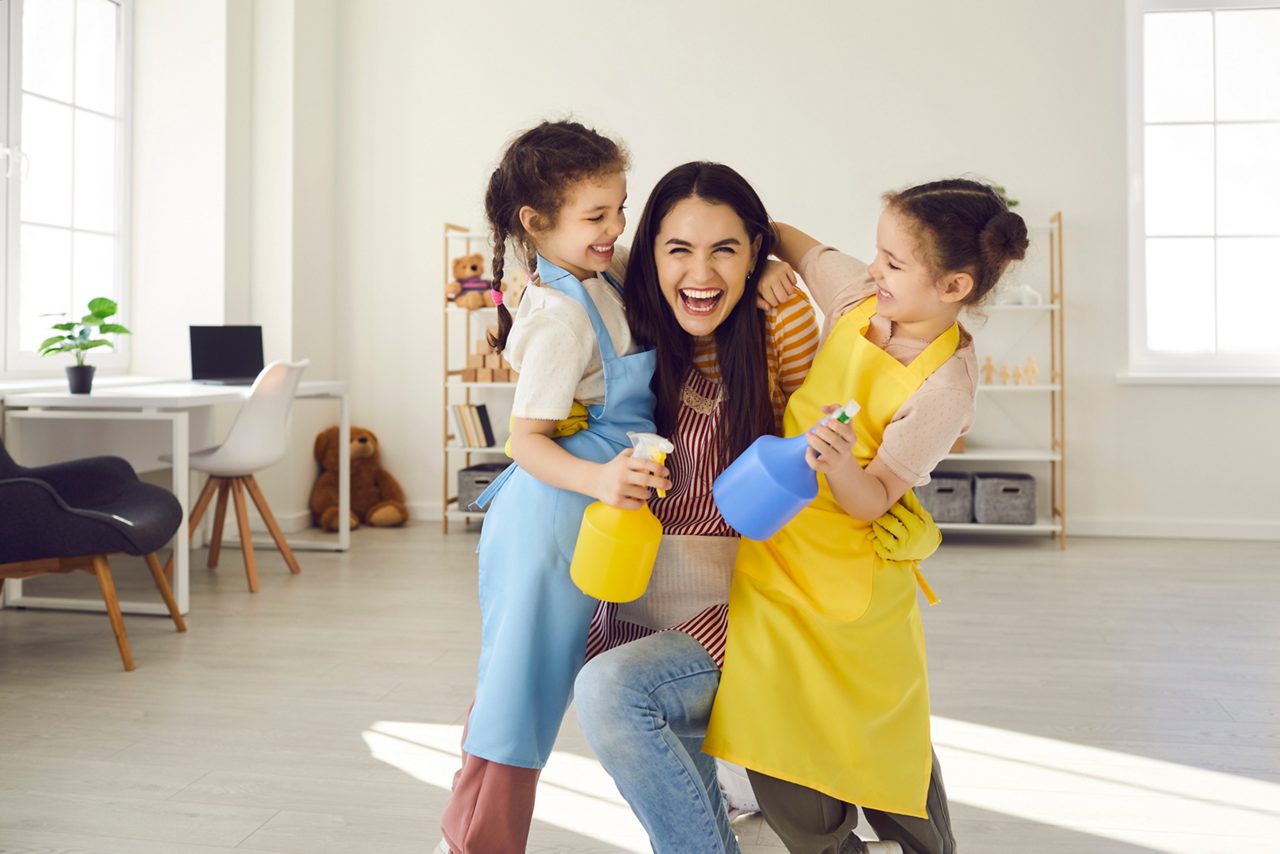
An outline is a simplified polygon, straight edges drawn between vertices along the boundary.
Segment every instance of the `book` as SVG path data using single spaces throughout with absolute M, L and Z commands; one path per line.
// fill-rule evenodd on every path
M 460 444 L 465 447 L 478 447 L 477 435 L 473 428 L 469 413 L 469 405 L 461 404 L 455 404 L 451 408 L 455 413 L 455 417 L 460 424 L 462 429 L 460 436 Z
M 485 447 L 493 447 L 495 444 L 495 437 L 490 419 L 488 414 L 486 405 L 479 404 L 474 406 L 481 430 Z
M 452 427 L 453 439 L 454 443 L 458 446 L 465 446 L 465 435 L 459 417 L 456 404 L 447 407 L 449 414 Z

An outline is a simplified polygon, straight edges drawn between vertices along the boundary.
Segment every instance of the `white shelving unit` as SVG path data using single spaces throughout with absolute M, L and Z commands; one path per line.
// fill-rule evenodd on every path
M 1047 357 L 1048 372 L 1041 382 L 1028 385 L 982 383 L 979 387 L 979 416 L 963 452 L 948 454 L 939 469 L 992 470 L 995 463 L 1031 473 L 1036 479 L 1039 505 L 1037 522 L 1029 525 L 963 523 L 938 523 L 943 532 L 1007 536 L 1051 536 L 1065 549 L 1065 524 L 1066 516 L 1064 411 L 1065 407 L 1063 333 L 1063 219 L 1060 212 L 1051 216 L 1047 226 L 1031 230 L 1032 249 L 1048 276 L 1048 292 L 1040 305 L 991 305 L 982 307 L 983 323 L 969 326 L 975 338 L 980 363 L 989 355 L 999 364 L 1013 355 L 1018 363 L 1027 348 Z M 988 343 L 994 343 L 994 349 L 983 348 Z
M 441 488 L 443 533 L 448 533 L 450 522 L 459 522 L 467 526 L 474 520 L 483 520 L 484 513 L 458 509 L 454 487 L 458 470 L 479 462 L 490 462 L 505 459 L 504 442 L 500 436 L 495 447 L 479 448 L 461 446 L 461 437 L 455 437 L 451 429 L 449 406 L 453 403 L 473 403 L 473 393 L 490 392 L 512 397 L 515 386 L 515 382 L 465 382 L 461 380 L 462 368 L 452 368 L 451 340 L 456 344 L 461 341 L 464 355 L 471 352 L 472 343 L 484 334 L 485 327 L 497 321 L 497 309 L 490 307 L 469 310 L 450 304 L 443 310 L 442 358 L 444 398 L 442 410 Z M 487 248 L 489 237 L 487 233 L 471 231 L 463 226 L 446 223 L 443 229 L 443 284 L 452 278 L 451 262 L 453 258 Z

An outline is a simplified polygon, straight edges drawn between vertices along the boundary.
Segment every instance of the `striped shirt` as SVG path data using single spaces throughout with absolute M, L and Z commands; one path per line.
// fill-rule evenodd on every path
M 737 537 L 736 533 L 725 521 L 714 504 L 711 487 L 719 471 L 722 401 L 720 374 L 713 336 L 696 341 L 693 367 L 684 385 L 673 451 L 666 461 L 673 484 L 665 498 L 652 498 L 649 506 L 662 524 L 665 535 L 686 536 Z M 782 305 L 767 312 L 766 351 L 775 421 L 780 428 L 788 396 L 801 385 L 818 347 L 818 329 L 812 307 L 805 296 L 799 292 Z M 618 605 L 602 602 L 598 607 L 588 633 L 587 660 L 614 647 L 654 634 L 656 630 L 618 618 Z M 723 661 L 727 624 L 727 602 L 718 602 L 663 630 L 682 631 L 700 643 L 719 667 Z M 728 567 L 708 568 L 709 572 L 722 572 L 727 580 Z M 681 588 L 681 595 L 690 595 L 690 588 Z
M 766 357 L 769 368 L 770 392 L 774 410 L 776 427 L 780 431 L 786 403 L 792 393 L 801 385 L 818 349 L 819 333 L 814 311 L 807 296 L 802 291 L 798 291 L 784 303 L 767 311 Z M 702 375 L 716 382 L 721 380 L 714 336 L 704 336 L 695 339 L 693 363 Z

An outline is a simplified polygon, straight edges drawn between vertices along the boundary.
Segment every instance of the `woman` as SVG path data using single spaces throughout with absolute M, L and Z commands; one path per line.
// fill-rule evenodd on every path
M 762 266 L 773 247 L 774 233 L 764 206 L 750 185 L 729 167 L 709 163 L 689 163 L 672 170 L 655 186 L 640 220 L 628 267 L 624 300 L 635 339 L 658 350 L 654 382 L 657 429 L 676 445 L 667 462 L 674 488 L 649 503 L 664 527 L 664 541 L 649 589 L 639 602 L 616 606 L 602 603 L 591 626 L 587 664 L 576 681 L 575 704 L 585 736 L 648 832 L 655 852 L 737 852 L 717 781 L 715 762 L 700 751 L 723 662 L 729 584 L 738 538 L 715 508 L 710 489 L 716 476 L 759 435 L 778 432 L 787 397 L 800 385 L 816 350 L 818 335 L 812 307 L 800 293 L 763 313 L 755 307 Z M 900 505 L 877 524 L 876 535 L 891 560 L 924 559 L 939 543 L 938 531 L 917 503 L 914 511 Z

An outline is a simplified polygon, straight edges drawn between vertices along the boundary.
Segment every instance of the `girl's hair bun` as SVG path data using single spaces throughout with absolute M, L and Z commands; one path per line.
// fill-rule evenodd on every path
M 1021 216 L 1006 209 L 995 214 L 989 219 L 979 235 L 982 254 L 988 262 L 1001 265 L 1010 261 L 1023 259 L 1029 244 L 1026 225 Z

